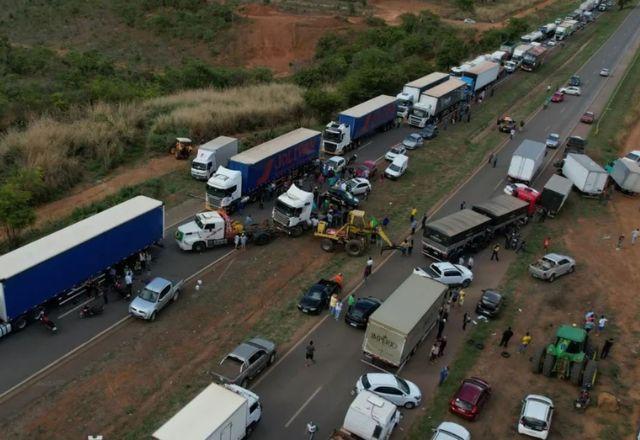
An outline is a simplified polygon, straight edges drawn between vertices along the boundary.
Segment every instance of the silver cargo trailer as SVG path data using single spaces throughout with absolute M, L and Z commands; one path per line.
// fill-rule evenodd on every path
M 614 180 L 621 191 L 628 193 L 640 193 L 640 165 L 637 163 L 627 158 L 622 158 L 615 161 L 612 168 L 611 175 L 612 179 Z

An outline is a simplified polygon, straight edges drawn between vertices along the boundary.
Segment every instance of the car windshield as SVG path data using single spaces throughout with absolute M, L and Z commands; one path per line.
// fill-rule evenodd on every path
M 522 420 L 523 425 L 524 425 L 535 430 L 542 430 L 546 428 L 547 426 L 546 422 L 544 421 L 529 417 L 523 417 Z
M 410 389 L 406 381 L 403 379 L 397 376 L 395 376 L 395 378 L 397 382 L 398 387 L 406 394 L 409 394 Z
M 438 277 L 439 277 L 443 274 L 442 273 L 438 266 L 433 264 L 427 268 L 427 272 Z
M 366 389 L 370 389 L 371 385 L 368 379 L 368 374 L 367 376 L 366 374 L 362 376 L 362 383 L 364 388 Z
M 340 132 L 334 131 L 328 131 L 328 130 L 324 132 L 323 137 L 326 140 L 331 142 L 335 142 L 337 143 L 341 141 L 342 136 Z
M 549 137 L 550 140 L 557 140 L 559 139 L 559 135 L 557 134 L 550 134 Z
M 458 398 L 456 398 L 455 403 L 456 406 L 465 410 L 470 411 L 472 408 L 472 404 L 469 403 Z
M 501 297 L 500 295 L 494 292 L 489 292 L 489 291 L 484 293 L 483 298 L 486 301 L 492 303 L 497 303 L 500 301 Z
M 413 109 L 412 114 L 417 117 L 419 118 L 423 118 L 427 116 L 427 112 L 425 110 L 419 109 Z
M 399 147 L 393 147 L 392 149 L 391 147 L 391 152 L 397 154 L 401 154 L 403 150 Z
M 298 208 L 292 207 L 283 202 L 277 199 L 276 204 L 276 210 L 284 214 L 289 217 L 295 217 L 299 216 L 302 210 L 302 208 Z
M 398 165 L 392 164 L 389 167 L 389 169 L 393 171 L 398 172 L 400 171 L 400 167 L 396 166 Z
M 194 220 L 199 229 L 203 230 L 205 226 L 204 225 L 202 222 L 200 217 L 199 216 L 195 216 Z
M 140 294 L 139 297 L 144 300 L 155 303 L 157 301 L 159 294 L 158 292 L 153 291 L 146 288 L 144 288 Z
M 309 298 L 316 300 L 321 300 L 322 296 L 322 291 L 317 288 L 312 288 L 312 290 L 308 291 L 306 295 Z

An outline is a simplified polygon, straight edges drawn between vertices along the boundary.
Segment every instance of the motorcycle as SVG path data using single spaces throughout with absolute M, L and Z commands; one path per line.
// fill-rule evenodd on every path
M 44 310 L 41 310 L 37 316 L 36 319 L 52 332 L 55 333 L 57 332 L 57 327 L 55 323 L 52 320 L 51 321 L 47 315 Z
M 100 315 L 104 311 L 104 307 L 101 305 L 86 305 L 81 308 L 81 309 L 79 313 L 79 317 L 81 318 L 85 318 L 94 317 Z
M 590 386 L 586 386 L 581 389 L 580 396 L 574 401 L 574 405 L 575 409 L 581 411 L 585 411 L 589 405 L 591 400 L 590 391 Z

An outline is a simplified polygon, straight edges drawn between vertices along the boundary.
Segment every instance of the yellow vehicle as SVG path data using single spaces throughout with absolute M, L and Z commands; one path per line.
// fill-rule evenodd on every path
M 339 243 L 344 246 L 345 251 L 352 256 L 361 256 L 369 246 L 373 237 L 378 236 L 387 244 L 381 250 L 392 249 L 397 248 L 390 240 L 382 228 L 373 221 L 367 221 L 365 217 L 365 212 L 361 210 L 353 210 L 349 212 L 348 222 L 339 228 L 329 228 L 326 221 L 320 221 L 314 234 L 317 237 L 322 238 L 321 247 L 327 252 L 332 252 Z
M 176 159 L 183 160 L 188 159 L 191 154 L 193 150 L 193 143 L 191 139 L 187 138 L 176 138 L 176 142 L 174 146 L 170 150 L 170 154 L 174 155 Z

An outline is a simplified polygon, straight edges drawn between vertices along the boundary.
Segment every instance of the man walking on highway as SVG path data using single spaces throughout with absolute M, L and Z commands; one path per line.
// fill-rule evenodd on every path
M 518 349 L 518 353 L 522 353 L 527 350 L 528 347 L 531 342 L 532 338 L 529 332 L 525 332 L 527 333 L 521 338 L 521 343 Z
M 499 346 L 507 348 L 508 343 L 510 339 L 513 335 L 513 332 L 510 326 L 503 332 L 502 337 Z
M 550 245 L 551 241 L 550 237 L 546 236 L 543 242 L 543 248 L 545 252 L 547 252 Z
M 411 222 L 411 234 L 414 235 L 416 231 L 417 227 L 417 220 L 414 218 Z
M 416 209 L 415 207 L 411 209 L 410 214 L 410 222 L 413 222 L 417 214 L 417 207 Z
M 440 371 L 439 378 L 439 386 L 442 385 L 447 378 L 449 374 L 449 368 L 446 364 Z
M 427 213 L 425 212 L 422 218 L 421 223 L 421 229 L 424 230 L 426 229 L 427 217 L 428 219 Z
M 314 356 L 315 348 L 312 340 L 311 340 L 305 349 L 305 366 L 308 366 L 307 367 L 311 364 L 315 364 Z
M 497 245 L 494 245 L 491 256 L 491 261 L 495 259 L 498 263 L 499 261 L 499 257 L 498 253 L 500 249 L 500 248 L 499 244 L 495 244 Z
M 516 132 L 514 128 L 513 127 L 510 131 L 510 139 L 513 140 L 515 136 Z
M 631 234 L 631 244 L 634 245 L 635 245 L 635 243 L 638 239 L 640 236 L 640 229 L 638 228 L 637 228 L 633 230 Z
M 463 317 L 463 321 L 462 330 L 465 331 L 466 331 L 466 327 L 467 325 L 471 320 L 471 319 L 468 314 L 468 312 L 465 312 Z
M 131 272 L 126 270 L 124 280 L 125 280 L 126 290 L 127 299 L 131 297 L 132 296 L 133 282 L 133 277 Z
M 373 260 L 369 255 L 364 271 L 364 280 L 365 282 L 370 275 L 371 275 L 372 271 L 373 264 Z

